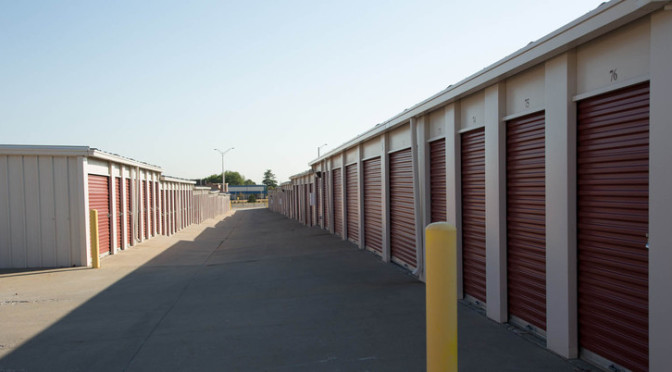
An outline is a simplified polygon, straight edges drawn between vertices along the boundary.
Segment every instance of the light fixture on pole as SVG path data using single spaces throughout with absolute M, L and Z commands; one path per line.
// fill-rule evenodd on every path
M 322 145 L 317 147 L 318 157 L 319 159 L 320 155 L 320 149 L 328 144 L 326 144 L 326 143 Z
M 234 149 L 234 147 L 232 147 L 224 151 L 220 150 L 216 148 L 214 150 L 219 152 L 221 155 L 222 179 L 222 192 L 225 192 L 225 183 L 226 185 L 225 178 L 224 158 L 224 156 L 225 154 Z

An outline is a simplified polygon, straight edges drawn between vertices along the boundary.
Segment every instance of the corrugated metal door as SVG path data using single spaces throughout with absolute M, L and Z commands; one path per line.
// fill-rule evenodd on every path
M 147 186 L 147 181 L 143 180 L 142 183 L 142 195 L 143 211 L 143 215 L 142 219 L 144 236 L 146 238 L 148 238 L 148 216 L 149 214 L 148 209 Z
M 346 167 L 346 187 L 347 217 L 347 238 L 358 245 L 359 239 L 359 198 L 358 179 L 357 164 L 353 164 Z
M 131 187 L 131 179 L 126 179 L 126 213 L 127 235 L 127 244 L 133 244 L 132 225 L 132 206 L 131 202 L 132 198 Z
M 123 215 L 122 192 L 122 185 L 120 177 L 115 177 L 115 185 L 114 190 L 115 188 L 116 208 L 116 237 L 117 235 L 116 242 L 116 248 L 121 248 L 122 244 L 122 227 Z
M 512 120 L 507 123 L 507 255 L 508 266 L 507 277 L 509 314 L 519 318 L 543 330 L 546 330 L 546 279 L 545 230 L 545 117 L 543 112 Z
M 382 240 L 383 228 L 382 201 L 381 158 L 370 159 L 363 162 L 364 212 L 364 235 L 366 248 L 370 249 L 382 254 Z
M 646 247 L 648 230 L 649 130 L 649 84 L 645 83 L 578 102 L 578 269 L 579 339 L 581 347 L 634 371 L 648 370 L 648 251 Z
M 486 256 L 485 243 L 485 136 L 484 127 L 461 134 L 461 165 L 462 187 L 462 238 L 463 260 L 463 284 L 465 293 L 483 302 L 486 302 L 486 283 L 485 260 Z
M 430 184 L 431 206 L 431 222 L 447 221 L 446 175 L 446 150 L 445 139 L 441 139 L 430 142 Z
M 415 268 L 416 264 L 415 217 L 412 160 L 412 153 L 410 148 L 389 154 L 390 168 L 390 242 L 392 260 L 410 268 Z
M 98 214 L 99 254 L 110 253 L 110 241 L 111 237 L 110 230 L 110 219 L 109 215 L 110 211 L 109 177 L 88 174 L 89 208 L 97 210 Z
M 167 212 L 166 203 L 166 192 L 165 190 L 161 190 L 161 197 L 162 203 L 161 213 L 162 231 L 163 235 L 168 235 L 168 233 L 166 229 L 166 210 Z
M 333 184 L 334 192 L 333 190 L 334 200 L 334 226 L 336 235 L 343 236 L 343 201 L 342 188 L 341 169 L 340 168 L 332 170 L 333 180 Z
M 322 188 L 323 177 L 321 177 L 316 179 L 316 198 L 315 196 L 316 204 L 316 211 L 317 219 L 316 223 L 319 224 L 323 221 L 324 218 L 322 212 L 323 214 L 323 186 Z
M 322 172 L 322 204 L 323 208 L 322 213 L 324 220 L 324 228 L 328 230 L 329 228 L 328 207 L 328 189 L 327 191 L 328 185 L 328 172 Z
M 150 181 L 149 182 L 149 206 L 148 210 L 150 215 L 150 229 L 148 233 L 149 237 L 154 235 L 155 225 L 155 218 L 154 214 L 155 210 L 154 205 L 154 182 Z

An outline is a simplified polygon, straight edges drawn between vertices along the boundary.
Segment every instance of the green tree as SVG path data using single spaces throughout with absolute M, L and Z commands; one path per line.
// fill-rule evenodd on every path
M 264 173 L 264 177 L 262 183 L 263 184 L 267 186 L 269 188 L 276 188 L 277 186 L 277 182 L 275 176 L 271 170 L 272 169 L 267 169 Z
M 245 180 L 244 185 L 253 185 L 257 184 L 252 180 L 249 179 Z
M 226 171 L 225 174 L 226 183 L 233 186 L 236 185 L 243 185 L 244 183 L 245 178 L 238 172 L 234 171 Z
M 255 194 L 250 194 L 252 195 L 249 195 L 247 202 L 250 203 L 256 203 L 257 199 L 257 198 Z
M 204 182 L 209 183 L 221 183 L 222 181 L 221 173 L 219 174 L 213 174 L 205 178 L 204 177 Z

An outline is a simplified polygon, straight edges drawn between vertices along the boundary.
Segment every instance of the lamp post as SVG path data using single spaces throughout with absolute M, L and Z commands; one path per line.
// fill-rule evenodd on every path
M 320 149 L 328 144 L 326 144 L 326 143 L 322 145 L 317 147 L 318 157 L 319 159 L 320 155 Z
M 222 177 L 222 192 L 225 192 L 225 176 L 224 159 L 224 155 L 229 152 L 229 151 L 234 149 L 234 147 L 232 147 L 224 151 L 220 150 L 216 148 L 214 150 L 220 153 L 221 155 Z

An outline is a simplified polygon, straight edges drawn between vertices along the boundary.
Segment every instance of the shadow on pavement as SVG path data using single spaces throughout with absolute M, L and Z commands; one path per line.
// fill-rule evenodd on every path
M 192 241 L 179 241 L 161 254 L 112 285 L 0 360 L 0 371 L 234 370 L 288 370 L 380 370 L 419 371 L 424 369 L 424 285 L 394 266 L 387 264 L 318 228 L 308 228 L 265 209 L 240 211 L 203 232 Z

